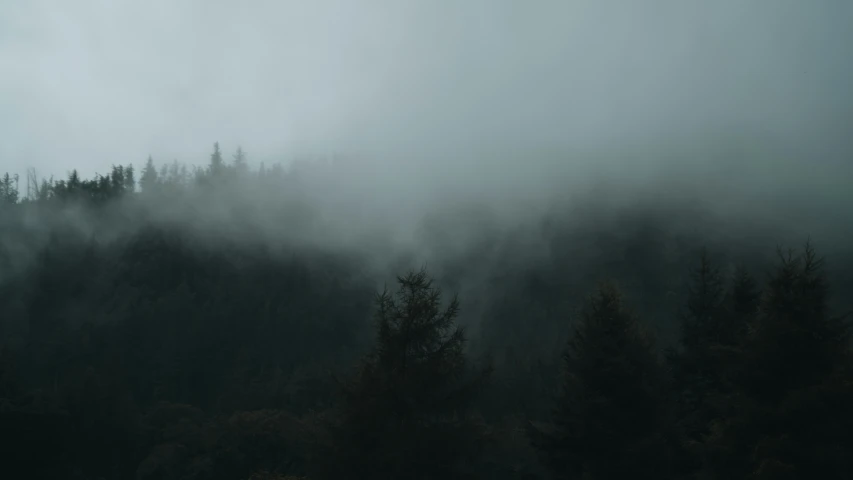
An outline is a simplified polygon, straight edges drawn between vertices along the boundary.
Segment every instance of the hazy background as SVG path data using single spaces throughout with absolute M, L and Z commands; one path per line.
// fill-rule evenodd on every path
M 150 153 L 158 164 L 174 160 L 205 165 L 213 142 L 219 141 L 228 155 L 241 143 L 253 162 L 289 161 L 303 155 L 335 155 L 349 162 L 326 195 L 366 201 L 407 212 L 433 200 L 459 197 L 536 201 L 607 178 L 608 185 L 649 187 L 651 197 L 699 193 L 724 210 L 772 216 L 781 214 L 814 222 L 834 215 L 833 228 L 852 228 L 842 222 L 851 203 L 853 128 L 853 3 L 844 0 L 800 1 L 793 0 L 515 1 L 414 2 L 408 1 L 116 1 L 0 1 L 0 169 L 21 173 L 28 167 L 59 176 L 76 167 L 86 177 L 115 163 L 142 163 Z M 797 210 L 780 208 L 778 196 L 784 193 Z

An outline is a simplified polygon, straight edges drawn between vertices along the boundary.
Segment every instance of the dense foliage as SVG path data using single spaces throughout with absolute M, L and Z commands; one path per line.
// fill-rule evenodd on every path
M 250 169 L 242 149 L 228 163 L 217 144 L 206 168 L 189 168 L 176 162 L 157 168 L 150 157 L 139 173 L 129 164 L 87 180 L 74 171 L 64 180 L 0 177 L 0 464 L 4 478 L 171 479 L 575 478 L 579 479 L 666 478 L 770 479 L 853 478 L 853 361 L 847 319 L 839 315 L 852 304 L 850 266 L 842 254 L 830 271 L 810 243 L 801 251 L 768 252 L 731 240 L 692 212 L 574 210 L 550 214 L 536 232 L 492 229 L 479 209 L 428 220 L 420 233 L 435 254 L 427 273 L 376 236 L 363 237 L 370 254 L 328 236 L 316 192 L 328 165 Z M 379 282 L 393 277 L 397 288 L 376 293 Z M 459 246 L 452 238 L 465 228 L 470 239 Z

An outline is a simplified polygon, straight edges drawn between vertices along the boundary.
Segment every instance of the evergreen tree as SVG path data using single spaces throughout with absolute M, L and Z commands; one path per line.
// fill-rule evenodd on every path
M 735 271 L 729 300 L 731 311 L 736 314 L 747 316 L 755 314 L 758 310 L 761 295 L 756 281 L 744 266 L 738 266 Z
M 722 276 L 719 270 L 712 262 L 706 248 L 700 252 L 698 267 L 691 269 L 686 308 L 679 313 L 680 335 L 680 350 L 668 351 L 668 359 L 672 372 L 677 398 L 678 418 L 684 432 L 693 446 L 700 441 L 714 415 L 709 409 L 708 398 L 717 387 L 716 383 L 718 366 L 712 357 L 712 347 L 719 344 L 729 333 L 725 331 L 724 290 Z
M 210 157 L 209 170 L 210 175 L 215 178 L 219 178 L 224 174 L 225 170 L 225 166 L 222 154 L 220 148 L 219 143 L 215 141 L 214 146 L 214 150 Z
M 18 202 L 19 198 L 18 179 L 18 175 L 10 175 L 7 171 L 0 180 L 0 204 L 14 204 Z
M 706 249 L 700 252 L 699 265 L 691 271 L 691 282 L 689 286 L 686 310 L 680 315 L 681 325 L 681 342 L 685 349 L 691 349 L 705 345 L 710 341 L 719 341 L 728 334 L 721 327 L 721 317 L 723 313 L 724 288 L 721 274 L 718 267 L 713 264 Z
M 681 431 L 685 436 L 684 464 L 690 471 L 701 467 L 702 447 L 705 438 L 710 432 L 711 424 L 722 415 L 721 398 L 728 394 L 730 387 L 726 380 L 727 365 L 725 354 L 737 345 L 746 328 L 751 307 L 750 302 L 755 302 L 754 282 L 745 270 L 740 268 L 736 271 L 732 287 L 727 293 L 720 270 L 711 260 L 707 250 L 703 249 L 699 258 L 699 264 L 691 271 L 686 308 L 679 316 L 681 329 L 680 349 L 667 352 L 676 394 L 677 417 Z
M 111 173 L 109 177 L 109 190 L 110 196 L 118 196 L 125 192 L 126 184 L 126 175 L 124 166 L 120 165 L 113 165 Z
M 168 165 L 168 175 L 165 181 L 173 188 L 185 186 L 186 180 L 186 166 L 178 163 L 177 159 L 173 159 L 172 163 Z
M 480 430 L 470 417 L 469 406 L 489 373 L 489 369 L 473 371 L 467 367 L 464 350 L 465 334 L 454 324 L 460 307 L 455 297 L 445 309 L 441 310 L 441 294 L 423 270 L 398 278 L 400 289 L 395 296 L 386 291 L 378 295 L 376 319 L 377 339 L 371 353 L 363 360 L 358 373 L 344 388 L 341 422 L 333 428 L 331 456 L 322 460 L 324 477 L 360 479 L 393 478 L 430 479 L 468 478 L 475 473 L 465 469 L 478 451 Z
M 235 154 L 234 155 L 234 167 L 237 174 L 240 178 L 244 178 L 248 173 L 248 166 L 247 162 L 246 155 L 241 146 L 238 146 Z
M 564 377 L 562 389 L 550 425 L 531 425 L 530 434 L 533 443 L 556 478 L 579 479 L 670 478 L 672 473 L 672 453 L 673 435 L 665 371 L 655 351 L 652 338 L 641 327 L 634 315 L 623 306 L 620 294 L 615 286 L 604 283 L 595 296 L 588 299 L 564 356 Z
M 124 169 L 124 180 L 123 191 L 132 193 L 136 191 L 136 186 L 135 171 L 133 165 L 129 163 Z
M 822 263 L 808 243 L 801 255 L 780 252 L 779 263 L 764 292 L 758 312 L 742 345 L 731 353 L 738 368 L 731 376 L 734 392 L 727 397 L 728 412 L 716 425 L 712 436 L 708 440 L 709 464 L 717 478 L 851 478 L 853 471 L 853 381 L 850 345 L 851 330 L 844 320 L 829 313 L 827 284 Z
M 158 173 L 151 156 L 149 155 L 142 173 L 140 180 L 140 187 L 145 194 L 152 191 L 155 189 L 158 182 Z
M 748 327 L 758 313 L 761 297 L 761 293 L 758 283 L 745 267 L 739 265 L 735 270 L 731 280 L 731 285 L 727 292 L 725 304 L 726 312 L 725 321 L 729 324 L 724 326 L 727 334 L 720 343 L 726 346 L 735 346 L 739 344 L 747 333 Z

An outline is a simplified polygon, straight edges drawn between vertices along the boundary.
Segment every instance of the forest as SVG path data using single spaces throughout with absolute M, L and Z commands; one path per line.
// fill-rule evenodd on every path
M 853 307 L 853 252 L 787 224 L 785 234 L 733 225 L 695 205 L 607 204 L 604 190 L 581 202 L 557 202 L 542 215 L 508 227 L 484 204 L 457 205 L 411 221 L 414 241 L 404 248 L 372 224 L 350 235 L 334 226 L 350 212 L 334 217 L 324 182 L 341 165 L 325 160 L 252 168 L 243 149 L 226 156 L 217 144 L 203 167 L 147 160 L 141 166 L 115 165 L 108 173 L 84 179 L 76 170 L 61 179 L 6 174 L 0 180 L 0 466 L 4 478 L 179 480 L 367 479 L 853 479 L 853 356 L 849 313 Z

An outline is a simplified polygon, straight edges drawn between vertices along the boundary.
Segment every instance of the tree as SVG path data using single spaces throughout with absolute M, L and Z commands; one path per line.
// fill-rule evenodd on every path
M 214 146 L 214 150 L 210 157 L 209 171 L 212 177 L 219 177 L 224 173 L 225 167 L 223 157 L 220 148 L 219 143 L 215 141 Z
M 699 265 L 691 271 L 691 282 L 689 286 L 686 311 L 680 314 L 681 326 L 681 343 L 687 349 L 695 348 L 705 344 L 709 341 L 718 341 L 728 334 L 721 327 L 720 318 L 723 314 L 724 287 L 722 277 L 718 268 L 713 264 L 707 251 L 703 249 L 700 254 Z
M 853 412 L 849 409 L 853 399 L 853 372 L 850 347 L 851 331 L 847 322 L 830 314 L 828 306 L 828 286 L 820 259 L 809 243 L 801 254 L 779 251 L 779 262 L 768 282 L 759 309 L 742 344 L 732 352 L 737 369 L 730 374 L 734 391 L 727 399 L 728 413 L 716 423 L 708 440 L 709 464 L 712 472 L 719 478 L 849 478 L 853 470 Z
M 455 325 L 460 302 L 454 297 L 445 309 L 441 310 L 441 294 L 423 270 L 398 278 L 399 290 L 395 296 L 384 290 L 376 299 L 376 345 L 363 361 L 356 376 L 344 385 L 340 423 L 333 427 L 330 457 L 324 457 L 321 462 L 326 468 L 322 476 L 359 479 L 388 478 L 467 478 L 465 465 L 474 458 L 479 446 L 480 429 L 470 416 L 471 402 L 490 373 L 489 369 L 476 370 L 468 368 L 464 351 L 465 337 L 463 330 Z
M 6 172 L 0 180 L 0 204 L 14 204 L 18 202 L 19 198 L 18 179 L 18 175 L 11 175 Z
M 650 335 L 645 332 L 634 315 L 624 307 L 618 289 L 611 284 L 603 284 L 595 295 L 588 298 L 564 356 L 564 376 L 562 388 L 550 425 L 530 425 L 531 441 L 540 452 L 545 463 L 557 478 L 598 479 L 646 478 L 664 479 L 671 477 L 673 436 L 665 370 L 660 362 Z
M 738 316 L 745 318 L 755 314 L 758 310 L 761 294 L 757 283 L 750 273 L 742 266 L 738 266 L 735 271 L 731 289 L 728 298 L 728 305 L 731 312 Z
M 244 178 L 248 173 L 248 166 L 246 158 L 246 155 L 241 146 L 238 146 L 235 154 L 234 155 L 234 167 L 238 176 Z
M 731 350 L 737 346 L 745 332 L 750 316 L 755 312 L 756 292 L 755 282 L 743 267 L 736 269 L 731 288 L 726 291 L 720 270 L 711 260 L 707 250 L 703 249 L 700 254 L 698 265 L 691 271 L 686 308 L 679 316 L 681 329 L 680 349 L 668 351 L 668 360 L 672 375 L 676 399 L 677 417 L 680 430 L 685 436 L 684 464 L 688 470 L 700 469 L 705 437 L 711 433 L 711 424 L 723 415 L 722 399 L 731 392 L 731 387 L 726 378 L 728 370 Z
M 141 189 L 145 193 L 151 192 L 155 189 L 158 182 L 158 173 L 151 156 L 149 155 L 142 173 L 139 184 Z
M 677 415 L 679 423 L 688 443 L 688 449 L 698 455 L 697 448 L 716 414 L 709 403 L 709 399 L 719 387 L 719 364 L 714 357 L 715 345 L 730 345 L 733 340 L 724 308 L 724 287 L 721 273 L 711 260 L 707 250 L 703 249 L 700 254 L 698 265 L 690 271 L 690 281 L 685 309 L 679 313 L 680 334 L 679 349 L 669 351 L 667 357 L 671 369 L 676 395 Z
M 132 193 L 136 191 L 136 185 L 135 170 L 132 164 L 130 164 L 125 167 L 124 172 L 124 183 L 123 187 L 125 192 Z

